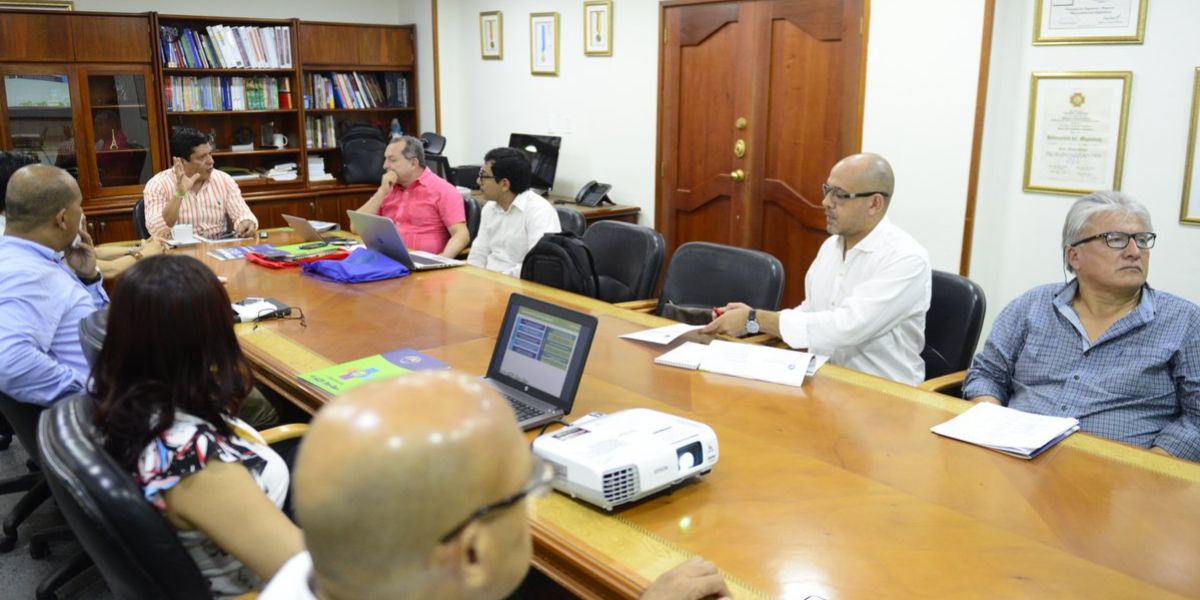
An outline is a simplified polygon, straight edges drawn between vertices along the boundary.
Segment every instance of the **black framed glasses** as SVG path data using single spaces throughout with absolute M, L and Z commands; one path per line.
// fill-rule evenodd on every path
M 529 480 L 522 490 L 516 493 L 489 504 L 482 506 L 474 511 L 454 528 L 440 538 L 440 543 L 446 543 L 458 536 L 467 525 L 474 521 L 494 512 L 513 506 L 527 497 L 539 497 L 548 492 L 554 477 L 554 470 L 552 466 L 536 455 L 532 455 L 532 470 Z
M 880 191 L 864 192 L 860 192 L 852 193 L 838 187 L 827 184 L 821 186 L 823 197 L 833 196 L 836 200 L 843 201 L 863 197 L 869 197 L 878 194 L 887 199 L 890 195 L 889 193 Z
M 1135 233 L 1117 232 L 1105 232 L 1079 240 L 1071 244 L 1072 248 L 1088 242 L 1099 240 L 1103 240 L 1108 247 L 1114 249 L 1126 249 L 1131 238 L 1139 249 L 1147 250 L 1154 247 L 1156 239 L 1156 234 L 1152 232 L 1139 232 Z
M 489 179 L 498 180 L 493 174 L 487 173 L 482 169 L 478 172 L 477 179 Z
M 263 309 L 262 313 L 257 316 L 253 321 L 253 326 L 252 331 L 256 331 L 260 323 L 269 320 L 298 320 L 301 327 L 307 327 L 306 319 L 301 307 L 291 307 L 291 312 L 285 316 L 275 316 L 275 309 Z

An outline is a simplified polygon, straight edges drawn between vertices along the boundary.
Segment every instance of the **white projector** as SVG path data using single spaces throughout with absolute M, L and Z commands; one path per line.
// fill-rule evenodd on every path
M 701 423 L 640 407 L 609 414 L 592 413 L 573 422 L 571 426 L 535 438 L 532 451 L 554 467 L 553 487 L 559 491 L 609 510 L 619 505 L 635 501 L 678 484 L 689 478 L 707 474 L 717 462 L 719 455 L 717 439 L 712 429 Z

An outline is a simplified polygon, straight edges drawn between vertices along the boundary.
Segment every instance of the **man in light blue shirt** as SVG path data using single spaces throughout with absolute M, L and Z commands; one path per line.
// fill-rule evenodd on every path
M 1071 282 L 1037 287 L 1014 300 L 999 314 L 983 350 L 975 359 L 965 381 L 963 398 L 1000 403 L 1027 412 L 1077 418 L 1086 432 L 1200 462 L 1200 307 L 1189 301 L 1151 288 L 1146 284 L 1150 251 L 1156 240 L 1146 208 L 1128 196 L 1117 192 L 1098 192 L 1079 199 L 1069 211 L 1063 231 L 1062 244 L 1066 268 L 1077 275 Z
M 83 391 L 88 375 L 88 368 L 82 351 L 78 329 L 80 320 L 108 303 L 91 240 L 83 227 L 82 197 L 77 183 L 66 171 L 53 166 L 37 164 L 24 167 L 14 173 L 7 187 L 7 228 L 0 240 L 0 391 L 19 401 L 46 406 L 67 395 Z

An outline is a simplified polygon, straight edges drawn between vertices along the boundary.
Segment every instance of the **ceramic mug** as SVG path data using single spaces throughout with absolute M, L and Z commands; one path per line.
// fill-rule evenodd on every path
M 288 138 L 283 134 L 279 133 L 275 133 L 272 138 L 273 142 L 272 144 L 275 148 L 280 149 L 284 148 L 288 146 L 289 142 Z

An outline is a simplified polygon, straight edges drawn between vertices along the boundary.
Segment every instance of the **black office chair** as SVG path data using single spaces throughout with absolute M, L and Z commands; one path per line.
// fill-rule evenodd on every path
M 723 306 L 730 302 L 742 302 L 759 309 L 778 310 L 784 286 L 784 269 L 780 261 L 770 254 L 760 251 L 708 242 L 688 242 L 678 248 L 668 265 L 661 293 L 653 313 L 662 316 L 667 303 L 684 308 L 709 308 Z
M 480 190 L 478 177 L 481 167 L 480 165 L 462 165 L 450 168 L 450 177 L 445 179 L 451 183 L 457 186 L 475 190 Z
M 480 202 L 469 193 L 463 193 L 464 202 L 465 218 L 470 237 L 470 242 L 474 242 L 477 237 L 480 225 L 482 208 Z
M 133 207 L 132 219 L 135 232 L 139 239 L 144 240 L 150 238 L 151 236 L 146 223 L 144 199 L 139 199 Z
M 103 345 L 106 333 L 108 313 L 108 307 L 93 312 L 88 316 L 80 320 L 79 329 L 81 344 L 84 355 L 89 367 L 93 367 Z
M 579 236 L 583 236 L 587 226 L 583 215 L 577 210 L 571 208 L 559 207 L 555 207 L 558 216 L 562 231 L 567 232 L 574 233 Z
M 426 154 L 441 155 L 445 149 L 446 143 L 446 138 L 437 133 L 429 132 L 424 132 L 420 136 Z
M 617 221 L 608 220 L 596 222 L 587 229 L 582 238 L 592 253 L 599 282 L 599 299 L 608 302 L 621 302 L 651 298 L 660 272 L 665 251 L 663 235 L 650 228 Z
M 931 304 L 926 316 L 925 345 L 921 355 L 925 363 L 926 381 L 963 371 L 969 367 L 980 336 L 986 310 L 986 299 L 982 288 L 974 282 L 956 274 L 935 270 L 932 273 L 932 291 Z M 937 389 L 943 393 L 961 396 L 961 376 L 957 385 Z

